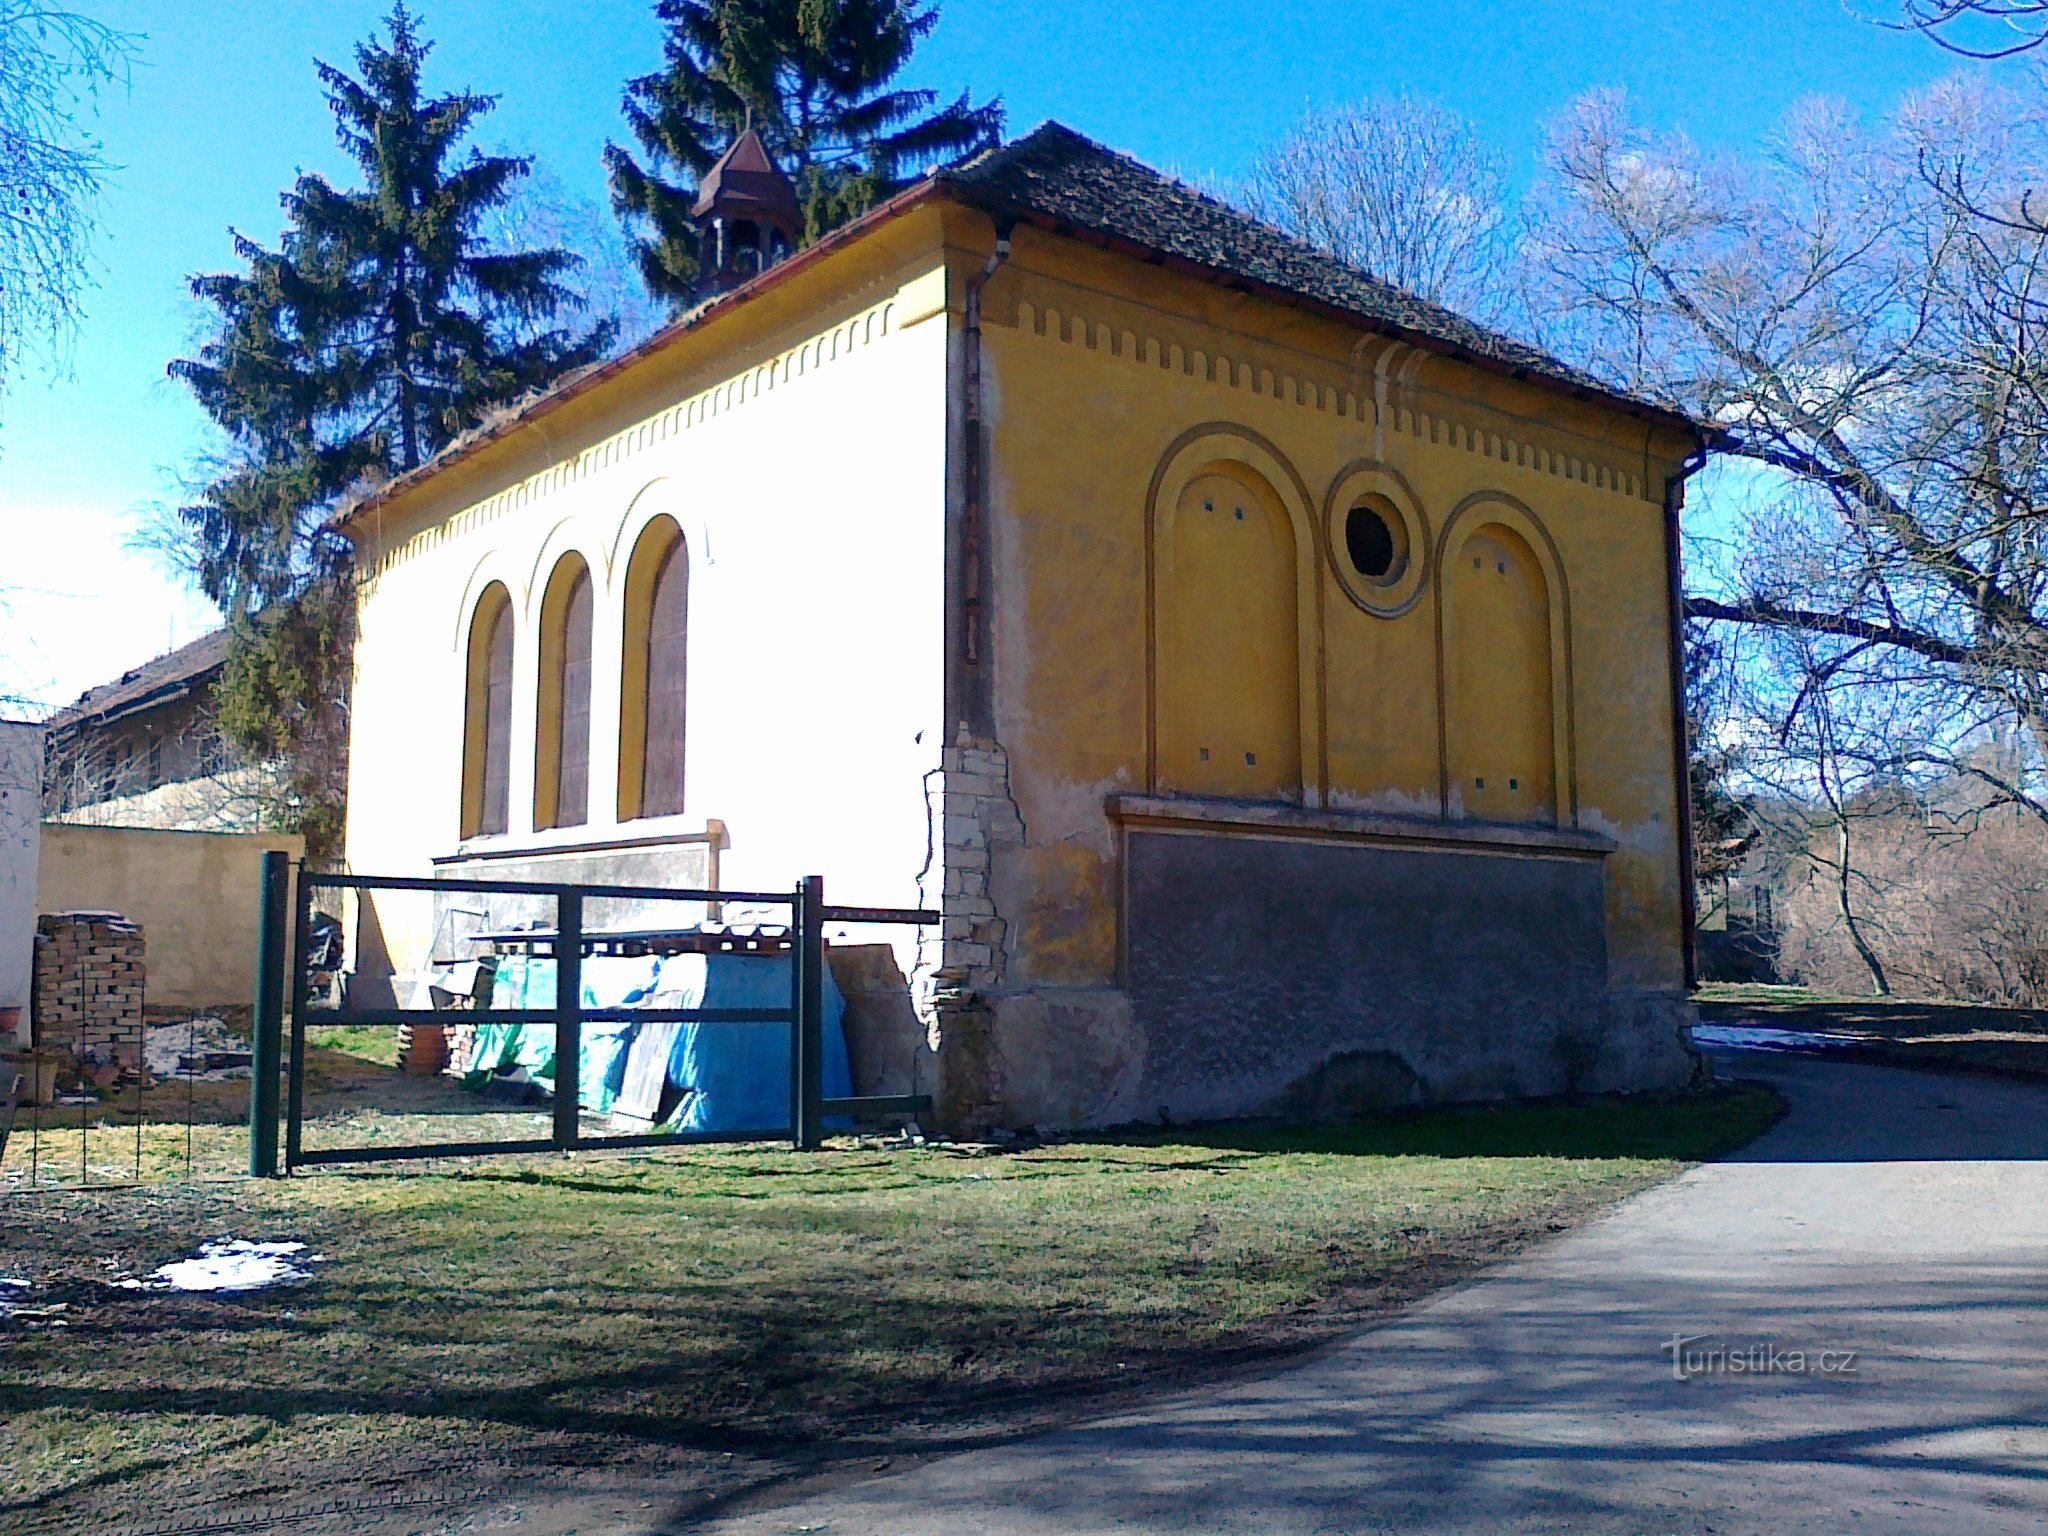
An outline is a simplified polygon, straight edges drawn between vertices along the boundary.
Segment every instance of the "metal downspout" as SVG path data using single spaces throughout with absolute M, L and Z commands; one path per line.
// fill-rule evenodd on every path
M 1700 442 L 1666 481 L 1664 501 L 1666 555 L 1670 625 L 1668 660 L 1672 709 L 1680 896 L 1685 989 L 1689 995 L 1697 984 L 1695 856 L 1691 798 L 1689 734 L 1684 661 L 1684 631 L 1685 619 L 1680 521 L 1686 481 L 1704 465 L 1708 456 L 1704 442 Z
M 983 620 L 983 552 L 985 517 L 981 328 L 982 291 L 1009 257 L 1015 219 L 998 217 L 995 222 L 996 245 L 983 266 L 968 278 L 964 294 L 963 423 L 964 480 L 961 578 L 962 656 L 967 668 L 979 669 L 984 651 Z M 962 714 L 981 714 L 986 708 L 978 672 L 971 672 L 963 679 Z

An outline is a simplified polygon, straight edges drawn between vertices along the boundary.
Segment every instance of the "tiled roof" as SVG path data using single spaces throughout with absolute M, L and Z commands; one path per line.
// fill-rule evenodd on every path
M 807 262 L 850 242 L 935 194 L 949 194 L 991 212 L 1028 216 L 1064 232 L 1092 235 L 1151 257 L 1184 264 L 1220 281 L 1291 296 L 1373 327 L 1556 386 L 1706 438 L 1717 434 L 1658 402 L 1624 392 L 1528 344 L 1503 335 L 1326 254 L 1054 121 L 1016 140 L 930 174 L 878 207 L 733 290 L 703 299 L 629 351 L 566 375 L 547 390 L 507 406 L 450 443 L 429 461 L 365 492 L 336 513 L 338 527 L 510 431 L 609 378 L 781 280 Z
M 975 200 L 1003 204 L 1233 277 L 1276 289 L 1571 387 L 1669 415 L 1668 408 L 1617 394 L 1613 388 L 1532 346 L 1502 335 L 1349 265 L 1054 121 L 1017 140 L 982 154 L 939 178 L 979 193 Z
M 229 632 L 223 627 L 123 674 L 119 679 L 87 690 L 76 701 L 53 714 L 47 723 L 53 731 L 111 719 L 168 696 L 181 696 L 217 674 L 227 656 Z

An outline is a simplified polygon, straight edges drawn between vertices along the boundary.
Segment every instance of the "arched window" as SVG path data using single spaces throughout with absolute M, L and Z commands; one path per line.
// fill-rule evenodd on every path
M 620 820 L 678 814 L 683 810 L 689 554 L 678 525 L 670 517 L 656 517 L 640 535 L 628 564 L 625 591 L 624 671 L 621 695 L 619 809 Z
M 569 553 L 558 562 L 542 600 L 534 822 L 537 828 L 580 826 L 588 821 L 592 634 L 592 582 L 583 558 Z
M 510 596 L 501 584 L 493 583 L 482 593 L 472 617 L 467 652 L 461 832 L 464 837 L 504 833 L 508 829 L 513 633 Z
M 1504 525 L 1490 524 L 1472 530 L 1445 565 L 1447 726 L 1452 799 L 1465 815 L 1487 820 L 1553 823 L 1557 820 L 1556 761 L 1550 595 L 1542 566 L 1526 541 Z
M 1297 800 L 1301 787 L 1301 739 L 1295 537 L 1287 512 L 1266 483 L 1246 468 L 1220 464 L 1190 480 L 1160 527 L 1156 548 L 1157 770 L 1161 788 L 1182 793 L 1256 799 Z

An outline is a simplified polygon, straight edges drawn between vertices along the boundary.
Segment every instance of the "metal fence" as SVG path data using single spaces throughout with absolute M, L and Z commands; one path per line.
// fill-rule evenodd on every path
M 822 877 L 812 876 L 783 893 L 615 885 L 400 877 L 290 871 L 283 853 L 265 856 L 254 1041 L 249 1172 L 263 1178 L 317 1165 L 447 1157 L 786 1139 L 800 1151 L 818 1148 L 828 1118 L 913 1118 L 931 1108 L 926 1095 L 830 1097 L 823 1094 L 825 926 L 828 922 L 895 925 L 936 924 L 939 914 L 922 910 L 827 906 Z M 503 1135 L 448 1141 L 306 1143 L 309 1033 L 327 1027 L 389 1029 L 451 1022 L 473 1025 L 552 1025 L 555 1072 L 546 1135 Z M 555 963 L 551 1007 L 471 1007 L 450 1011 L 398 1007 L 316 1006 L 311 985 L 315 910 L 320 893 L 348 891 L 486 895 L 553 902 L 554 925 L 513 935 L 526 952 Z M 790 1070 L 787 1115 L 777 1123 L 715 1132 L 613 1132 L 588 1129 L 581 1099 L 584 1025 L 603 1022 L 731 1024 L 787 1031 Z M 787 1006 L 734 1008 L 592 1007 L 584 1003 L 583 962 L 593 953 L 651 941 L 647 931 L 617 932 L 586 925 L 587 904 L 599 900 L 716 905 L 741 903 L 786 914 L 791 983 Z

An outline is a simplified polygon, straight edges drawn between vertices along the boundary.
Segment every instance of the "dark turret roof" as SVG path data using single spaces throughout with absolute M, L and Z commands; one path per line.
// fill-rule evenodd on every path
M 802 216 L 793 187 L 767 151 L 757 132 L 749 127 L 702 178 L 691 214 L 698 219 L 714 213 L 727 218 L 748 218 L 781 222 L 793 233 L 802 228 Z

